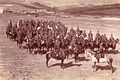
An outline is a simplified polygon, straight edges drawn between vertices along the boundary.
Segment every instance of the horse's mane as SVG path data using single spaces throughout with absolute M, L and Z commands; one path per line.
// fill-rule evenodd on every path
M 93 55 L 95 55 L 97 53 L 89 49 L 85 49 Z

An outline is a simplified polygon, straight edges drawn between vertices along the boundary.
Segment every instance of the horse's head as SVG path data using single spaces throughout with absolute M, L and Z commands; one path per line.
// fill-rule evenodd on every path
M 86 49 L 85 52 L 85 58 L 90 57 L 92 57 L 94 52 L 89 49 Z
M 117 39 L 113 41 L 112 45 L 115 46 L 116 46 L 117 43 L 119 43 L 119 39 Z
M 119 43 L 119 39 L 116 39 L 115 42 L 118 43 Z

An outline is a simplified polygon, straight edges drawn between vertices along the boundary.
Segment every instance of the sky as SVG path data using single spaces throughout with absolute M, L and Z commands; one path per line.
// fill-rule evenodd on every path
M 55 6 L 59 6 L 70 5 L 77 4 L 75 5 L 80 4 L 102 4 L 106 3 L 104 4 L 111 3 L 120 3 L 120 0 L 0 0 L 0 2 L 3 1 L 3 2 L 6 1 L 13 2 L 11 1 L 15 2 L 13 1 L 20 2 L 29 3 L 33 2 L 37 2 L 46 4 Z

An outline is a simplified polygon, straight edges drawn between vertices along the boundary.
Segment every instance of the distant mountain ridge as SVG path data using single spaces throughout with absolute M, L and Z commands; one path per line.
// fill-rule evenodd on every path
M 73 4 L 68 6 L 67 4 L 67 6 L 57 7 L 52 7 L 39 2 L 24 3 L 22 1 L 20 2 L 9 2 L 12 0 L 8 1 L 10 0 L 6 1 L 7 0 L 3 1 L 5 0 L 2 1 L 4 2 L 0 1 L 0 4 L 9 4 L 15 4 L 15 7 L 14 6 L 12 7 L 17 9 L 14 10 L 18 10 L 21 9 L 21 10 L 25 8 L 25 10 L 30 9 L 44 9 L 48 11 L 53 11 L 53 12 L 57 11 L 58 13 L 60 12 L 67 13 L 71 15 L 79 15 L 77 16 L 82 15 L 119 15 L 120 17 L 120 3 L 112 4 L 99 4 L 101 5 L 95 4 L 80 4 L 82 5 L 78 4 Z M 20 7 L 22 8 L 17 8 L 19 7 Z M 16 6 L 17 5 L 19 6 Z
M 63 6 L 59 7 L 60 10 L 64 10 L 69 9 L 80 7 L 85 7 L 90 6 L 88 7 L 95 6 L 97 5 L 93 4 L 73 4 L 71 5 Z
M 39 8 L 48 10 L 49 11 L 54 11 L 59 9 L 56 7 L 52 7 L 42 4 L 41 4 L 37 2 L 34 2 L 29 4 Z
M 48 11 L 54 11 L 55 9 L 58 10 L 57 8 L 47 6 L 43 4 L 41 4 L 37 2 L 27 4 L 25 3 L 12 2 L 0 2 L 0 4 L 8 4 L 19 5 L 19 7 L 31 9 L 44 9 Z M 16 8 L 17 8 L 17 7 L 16 6 Z
M 90 14 L 91 15 L 91 14 L 97 14 L 100 15 L 101 14 L 102 15 L 103 14 L 103 15 L 107 15 L 107 14 L 110 15 L 111 14 L 111 15 L 114 15 L 115 13 L 117 13 L 117 15 L 120 15 L 120 14 L 118 14 L 118 13 L 120 13 L 120 3 L 117 3 L 117 4 L 108 4 L 106 5 L 104 4 L 104 5 L 82 6 L 82 7 L 73 7 L 73 8 L 68 8 L 68 9 L 65 9 L 61 11 L 65 12 L 70 14 L 79 15 L 79 14 L 87 14 L 88 15 Z M 112 14 L 108 12 L 112 12 Z M 114 11 L 112 12 L 112 10 Z M 115 11 L 115 12 L 114 12 Z M 109 14 L 108 13 L 109 13 Z

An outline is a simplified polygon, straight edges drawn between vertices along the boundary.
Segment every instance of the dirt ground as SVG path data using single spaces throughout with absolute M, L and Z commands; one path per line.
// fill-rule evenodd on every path
M 48 68 L 47 68 L 45 64 L 46 58 L 45 60 L 45 55 L 42 55 L 42 56 L 38 54 L 37 55 L 29 54 L 26 49 L 21 49 L 17 48 L 16 43 L 17 42 L 13 42 L 6 38 L 5 31 L 8 20 L 10 19 L 15 22 L 16 20 L 21 19 L 37 19 L 54 20 L 59 20 L 65 24 L 66 26 L 71 27 L 71 26 L 75 28 L 78 26 L 82 29 L 83 29 L 88 33 L 91 29 L 94 34 L 94 36 L 98 29 L 99 30 L 101 34 L 107 34 L 108 38 L 113 32 L 114 37 L 120 39 L 120 20 L 110 18 L 104 17 L 83 16 L 79 17 L 61 18 L 56 17 L 44 16 L 40 17 L 16 15 L 4 14 L 5 15 L 0 15 L 0 80 L 120 80 L 120 44 L 117 44 L 117 46 L 116 50 L 118 50 L 118 53 L 116 54 L 112 54 L 113 59 L 113 65 L 115 69 L 115 71 L 112 75 L 111 72 L 111 71 L 105 67 L 103 67 L 107 65 L 100 65 L 100 66 L 105 68 L 101 69 L 101 68 L 96 72 L 94 72 L 93 73 L 91 65 L 92 67 L 91 61 L 81 61 L 77 63 L 75 63 L 73 59 L 67 60 L 65 60 L 65 68 L 63 69 L 60 68 L 60 61 L 53 59 L 50 60 L 49 65 L 52 67 Z

